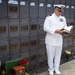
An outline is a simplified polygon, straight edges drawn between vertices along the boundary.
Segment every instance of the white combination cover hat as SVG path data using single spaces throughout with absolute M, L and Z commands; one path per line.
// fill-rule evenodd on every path
M 60 12 L 63 12 L 63 7 L 64 9 L 65 5 L 59 4 L 54 4 L 54 7 L 58 9 L 57 10 Z
M 64 9 L 65 5 L 61 4 L 54 4 L 54 7 L 59 7 L 59 8 L 63 7 Z

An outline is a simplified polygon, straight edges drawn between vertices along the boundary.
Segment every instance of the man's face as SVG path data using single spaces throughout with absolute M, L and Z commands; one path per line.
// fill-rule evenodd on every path
M 57 7 L 54 11 L 57 16 L 60 16 L 62 13 L 62 11 L 59 11 Z

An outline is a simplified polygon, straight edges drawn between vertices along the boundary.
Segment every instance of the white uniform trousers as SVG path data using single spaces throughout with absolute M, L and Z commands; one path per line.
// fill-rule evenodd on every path
M 62 46 L 58 46 L 46 45 L 47 52 L 48 62 L 49 70 L 48 68 L 49 72 L 51 70 L 55 71 L 53 70 L 59 70 L 60 60 L 61 58 Z

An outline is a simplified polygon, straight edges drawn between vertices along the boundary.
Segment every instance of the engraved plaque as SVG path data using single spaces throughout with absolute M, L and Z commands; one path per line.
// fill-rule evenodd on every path
M 9 7 L 9 12 L 12 13 L 17 13 L 17 9 L 18 10 L 17 6 L 13 6 L 11 4 Z
M 12 45 L 11 44 L 10 49 L 15 50 L 19 49 L 19 43 L 18 45 L 17 43 Z
M 4 26 L 0 26 L 0 33 L 5 33 L 6 31 L 6 27 Z
M 44 39 L 39 39 L 39 44 L 42 45 L 44 44 Z
M 34 55 L 30 57 L 32 59 L 30 60 L 35 60 L 36 59 L 36 55 Z
M 33 25 L 35 24 L 31 25 L 31 30 L 36 30 L 37 29 L 37 25 Z
M 28 30 L 28 25 L 22 26 L 22 29 L 20 30 L 24 31 Z
M 37 55 L 40 57 L 38 58 L 41 58 L 46 55 L 42 53 L 42 54 Z
M 37 44 L 37 40 L 33 40 L 32 42 L 31 40 L 31 46 L 35 46 Z
M 5 46 L 0 46 L 0 51 L 4 51 L 7 50 L 7 45 L 3 45 Z
M 18 30 L 18 26 L 10 26 L 10 32 L 17 32 Z
M 24 42 L 23 44 L 22 42 L 22 48 L 27 48 L 28 46 L 28 42 Z

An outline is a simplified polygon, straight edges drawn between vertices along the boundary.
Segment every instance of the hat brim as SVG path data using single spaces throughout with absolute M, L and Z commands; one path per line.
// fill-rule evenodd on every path
M 63 12 L 63 8 L 61 7 L 62 8 L 57 7 L 56 8 L 59 12 Z
M 63 12 L 63 10 L 60 10 L 58 9 L 59 12 Z

